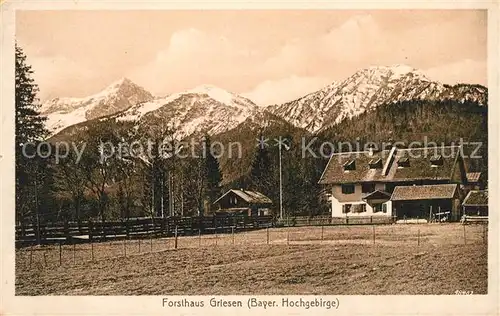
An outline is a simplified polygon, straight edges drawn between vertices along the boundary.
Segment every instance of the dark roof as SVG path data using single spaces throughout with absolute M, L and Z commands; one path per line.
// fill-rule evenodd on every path
M 327 165 L 319 182 L 323 184 L 332 183 L 366 182 L 381 180 L 383 179 L 382 170 L 381 168 L 375 169 L 370 169 L 369 161 L 374 161 L 380 158 L 384 159 L 389 153 L 388 149 L 387 151 L 374 152 L 371 157 L 368 152 L 346 153 L 338 153 L 331 156 Z M 356 161 L 355 170 L 344 171 L 344 165 L 355 158 Z
M 454 197 L 457 188 L 457 184 L 441 184 L 439 185 L 430 185 L 400 186 L 396 186 L 392 194 L 391 199 L 393 201 L 425 200 L 432 199 L 450 199 Z
M 488 192 L 485 190 L 481 190 L 476 191 L 471 191 L 469 192 L 464 200 L 463 205 L 466 206 L 487 206 L 488 204 Z
M 478 182 L 480 178 L 481 174 L 481 172 L 470 172 L 466 174 L 467 180 L 467 182 L 474 183 L 474 182 Z
M 232 192 L 240 197 L 245 201 L 248 203 L 261 204 L 272 204 L 272 202 L 270 198 L 259 192 L 255 191 L 232 189 L 231 189 L 224 194 L 215 201 L 214 203 L 216 203 L 223 198 L 223 197 Z
M 370 193 L 363 197 L 363 200 L 372 199 L 389 199 L 391 196 L 391 194 L 387 192 L 381 190 L 377 190 L 375 191 Z
M 403 149 L 399 149 L 386 150 L 375 152 L 370 156 L 369 151 L 363 152 L 336 153 L 332 155 L 319 181 L 320 184 L 346 183 L 369 182 L 399 182 L 421 180 L 431 180 L 463 182 L 461 170 L 465 170 L 462 159 L 458 159 L 461 154 L 460 146 L 449 146 L 447 147 L 434 147 Z M 370 169 L 370 161 L 375 161 L 380 158 L 383 163 L 383 168 Z M 355 170 L 344 170 L 344 164 L 354 159 L 356 161 L 355 166 Z M 431 158 L 441 156 L 443 165 L 435 166 L 431 163 Z M 408 165 L 401 167 L 397 162 L 402 158 L 407 158 Z M 458 162 L 463 165 L 461 167 Z

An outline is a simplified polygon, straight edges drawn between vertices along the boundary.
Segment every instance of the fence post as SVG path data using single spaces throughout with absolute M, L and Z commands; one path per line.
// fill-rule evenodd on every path
M 31 244 L 30 251 L 30 262 L 29 266 L 31 267 L 33 259 L 33 244 Z
M 218 235 L 216 231 L 215 232 L 215 246 L 217 246 L 218 240 Z
M 138 251 L 140 255 L 141 252 L 141 240 L 139 237 L 138 242 L 138 249 L 139 247 Z
M 486 230 L 487 224 L 483 224 L 483 243 L 486 243 L 487 237 L 487 233 L 486 233 L 487 231 Z
M 125 219 L 125 226 L 126 234 L 126 238 L 129 238 L 130 234 L 129 220 L 127 219 Z M 115 232 L 115 237 L 116 235 L 116 230 Z
M 174 249 L 177 249 L 178 245 L 178 227 L 176 224 L 175 228 L 175 232 L 174 245 Z
M 88 222 L 89 241 L 92 242 L 93 240 L 93 223 L 90 219 Z
M 463 225 L 463 229 L 464 241 L 464 245 L 468 244 L 467 243 L 466 238 L 466 225 Z
M 418 229 L 417 242 L 418 247 L 420 244 L 420 229 Z
M 287 229 L 287 247 L 289 244 L 289 232 Z
M 267 243 L 269 246 L 270 240 L 269 236 L 270 238 L 269 233 L 269 227 L 266 228 L 267 234 Z
M 150 251 L 153 252 L 153 241 L 152 234 L 150 234 Z
M 94 252 L 93 245 L 93 241 L 89 242 L 91 243 L 91 260 L 93 263 L 94 259 Z
M 64 225 L 64 229 L 66 240 L 67 242 L 70 238 L 69 227 L 69 224 L 67 220 L 65 220 Z
M 235 245 L 235 241 L 234 228 L 236 227 L 232 226 L 231 225 L 232 235 L 232 244 Z
M 375 244 L 375 225 L 372 226 L 373 230 L 373 244 Z
M 324 227 L 322 224 L 321 229 L 321 241 L 323 241 L 324 237 Z
M 62 263 L 62 242 L 60 242 L 59 245 L 59 264 L 61 267 Z
M 213 214 L 212 223 L 214 230 L 215 234 L 217 231 L 216 217 L 215 214 Z

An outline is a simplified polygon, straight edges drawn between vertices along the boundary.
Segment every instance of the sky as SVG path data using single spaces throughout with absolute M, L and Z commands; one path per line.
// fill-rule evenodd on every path
M 39 97 L 42 101 L 56 97 L 84 97 L 100 91 L 114 81 L 126 77 L 158 96 L 179 92 L 204 84 L 210 84 L 248 97 L 260 105 L 283 103 L 317 90 L 335 81 L 343 81 L 358 70 L 371 66 L 387 66 L 397 64 L 406 64 L 422 71 L 431 79 L 449 84 L 462 83 L 487 84 L 487 14 L 485 10 L 381 10 L 355 11 L 351 10 L 197 11 L 18 11 L 16 15 L 16 41 L 24 51 L 35 72 L 34 77 L 40 89 Z

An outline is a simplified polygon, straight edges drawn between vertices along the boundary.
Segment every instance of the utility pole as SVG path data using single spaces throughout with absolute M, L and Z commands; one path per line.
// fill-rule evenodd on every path
M 280 214 L 280 219 L 283 219 L 283 215 L 282 196 L 282 161 L 281 148 L 281 144 L 279 144 L 279 185 L 279 196 Z
M 279 154 L 279 186 L 280 204 L 280 219 L 284 218 L 283 206 L 282 177 L 282 158 L 281 147 L 284 146 L 287 151 L 291 148 L 284 141 L 280 135 L 278 142 Z

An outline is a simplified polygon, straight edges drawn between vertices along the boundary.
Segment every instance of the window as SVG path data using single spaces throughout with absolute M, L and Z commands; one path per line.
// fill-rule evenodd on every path
M 349 213 L 352 205 L 350 204 L 346 204 L 342 205 L 342 213 L 347 214 L 345 213 Z
M 399 168 L 408 167 L 410 166 L 410 163 L 409 158 L 405 157 L 403 157 L 398 160 L 398 166 Z
M 351 211 L 354 213 L 361 213 L 366 212 L 366 204 L 356 204 L 352 206 Z
M 435 167 L 442 166 L 443 164 L 443 159 L 441 155 L 438 155 L 431 157 L 430 161 L 431 163 L 431 167 Z
M 374 204 L 373 208 L 373 212 L 376 213 L 381 212 L 383 213 L 387 213 L 387 204 L 383 203 L 379 203 L 381 204 Z
M 369 164 L 369 168 L 372 169 L 381 169 L 382 167 L 382 159 L 380 158 L 376 159 L 374 159 L 370 160 Z
M 370 193 L 375 191 L 375 183 L 362 183 L 362 193 Z
M 344 171 L 348 171 L 355 170 L 355 160 L 351 160 L 347 162 L 344 165 Z
M 342 193 L 345 194 L 353 194 L 355 191 L 355 185 L 353 184 L 342 184 Z

